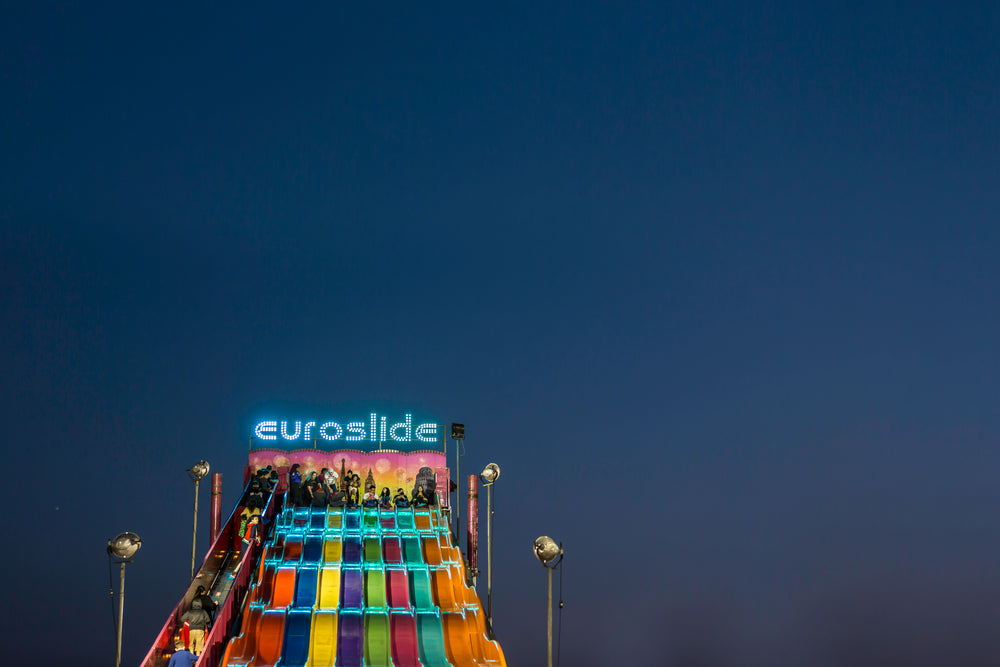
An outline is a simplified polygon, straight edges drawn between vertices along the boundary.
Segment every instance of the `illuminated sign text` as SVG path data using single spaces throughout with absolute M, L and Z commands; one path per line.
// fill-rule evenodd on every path
M 386 416 L 380 416 L 376 413 L 371 413 L 367 421 L 354 421 L 343 423 L 335 421 L 267 420 L 258 422 L 253 429 L 253 433 L 256 438 L 263 441 L 311 442 L 318 440 L 333 442 L 341 440 L 345 442 L 396 442 L 405 443 L 438 441 L 438 424 L 426 423 L 414 426 L 411 414 L 405 414 L 402 422 L 389 424 Z

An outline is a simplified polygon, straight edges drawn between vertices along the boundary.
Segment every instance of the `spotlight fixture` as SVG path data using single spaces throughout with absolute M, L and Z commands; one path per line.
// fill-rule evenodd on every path
M 551 538 L 547 536 L 541 536 L 534 541 L 534 554 L 540 560 L 542 564 L 546 566 L 563 553 L 561 547 Z
M 140 548 L 142 543 L 141 539 L 135 532 L 125 532 L 108 541 L 107 549 L 109 554 L 128 563 L 132 559 Z
M 204 478 L 209 473 L 210 467 L 209 463 L 202 459 L 186 471 L 193 482 L 198 482 Z
M 495 463 L 489 463 L 480 474 L 480 478 L 485 485 L 490 485 L 496 481 L 500 475 L 500 467 Z

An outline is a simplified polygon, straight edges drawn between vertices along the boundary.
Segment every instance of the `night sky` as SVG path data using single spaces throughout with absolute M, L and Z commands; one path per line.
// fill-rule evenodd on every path
M 1000 410 L 1000 7 L 995 3 L 574 3 L 540 7 L 533 3 L 288 7 L 22 3 L 4 8 L 0 29 L 0 372 L 9 530 L 2 561 L 4 664 L 112 665 L 115 647 L 105 540 L 130 529 L 145 541 L 126 577 L 124 664 L 138 664 L 188 582 L 193 492 L 184 470 L 203 457 L 223 476 L 226 512 L 238 494 L 251 423 L 282 411 L 329 415 L 418 412 L 468 427 L 463 475 L 496 461 L 494 609 L 496 633 L 512 667 L 545 664 L 545 572 L 531 553 L 533 539 L 545 533 L 564 543 L 562 667 L 602 667 L 622 663 L 685 667 L 996 666 L 1000 652 Z M 207 548 L 209 489 L 202 485 L 199 555 Z

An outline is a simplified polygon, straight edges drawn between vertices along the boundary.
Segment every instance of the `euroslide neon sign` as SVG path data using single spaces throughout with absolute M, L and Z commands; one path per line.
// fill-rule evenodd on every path
M 425 442 L 438 442 L 438 424 L 425 423 L 414 426 L 411 414 L 406 413 L 402 422 L 389 424 L 387 417 L 372 412 L 367 421 L 353 421 L 345 423 L 334 421 L 319 422 L 315 421 L 266 420 L 257 422 L 253 429 L 254 436 L 261 441 L 277 441 L 310 443 L 317 439 L 327 442 L 335 442 L 341 440 L 348 442 L 395 442 L 402 443 Z

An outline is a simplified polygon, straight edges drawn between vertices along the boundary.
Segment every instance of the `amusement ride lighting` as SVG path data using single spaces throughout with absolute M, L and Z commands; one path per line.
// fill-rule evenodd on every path
M 547 536 L 540 536 L 535 541 L 533 547 L 534 553 L 547 571 L 548 594 L 547 617 L 547 667 L 552 667 L 552 570 L 556 568 L 562 560 L 563 552 L 561 545 L 556 543 L 553 539 Z
M 209 463 L 204 460 L 200 460 L 186 471 L 189 477 L 195 485 L 194 511 L 192 545 L 190 577 L 193 581 L 195 570 L 196 538 L 197 532 L 198 502 L 199 482 L 209 473 L 210 467 Z
M 492 486 L 500 475 L 500 467 L 495 463 L 489 463 L 480 474 L 480 479 L 487 488 L 487 627 L 492 635 L 492 553 L 493 549 L 492 530 L 493 519 Z
M 122 631 L 124 610 L 125 564 L 130 563 L 142 545 L 142 539 L 134 532 L 125 532 L 108 541 L 107 553 L 112 562 L 118 562 L 120 566 L 120 574 L 118 614 L 116 632 L 116 667 L 120 667 L 121 661 L 122 639 Z

